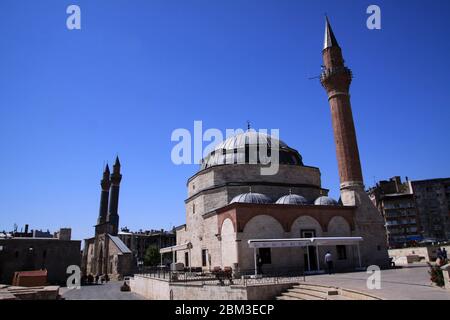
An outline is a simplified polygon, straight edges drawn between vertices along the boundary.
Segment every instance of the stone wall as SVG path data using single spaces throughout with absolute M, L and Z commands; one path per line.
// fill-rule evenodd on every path
M 292 287 L 293 283 L 260 285 L 250 286 L 245 287 L 237 285 L 225 286 L 221 286 L 209 284 L 192 283 L 188 284 L 182 283 L 170 283 L 167 281 L 136 275 L 130 282 L 131 291 L 151 300 L 268 300 L 273 298 L 289 288 Z
M 354 186 L 348 186 L 343 189 L 341 185 L 341 199 L 344 206 L 356 206 L 354 218 L 356 227 L 356 235 L 363 237 L 364 241 L 361 243 L 360 248 L 363 266 L 376 265 L 382 268 L 388 267 L 389 260 L 387 244 L 386 230 L 384 225 L 385 223 L 383 218 L 365 191 L 361 186 L 356 185 Z
M 118 279 L 124 276 L 131 275 L 133 271 L 133 258 L 132 253 L 123 253 L 116 245 L 113 241 L 109 240 L 108 243 L 108 253 L 109 255 L 107 260 L 109 264 L 108 267 L 108 273 L 111 279 Z
M 81 270 L 84 275 L 93 274 L 94 272 L 93 268 L 94 268 L 93 260 L 94 256 L 95 244 L 94 245 L 95 238 L 91 238 L 89 239 L 85 239 L 84 242 L 84 247 L 82 255 L 82 265 Z
M 190 250 L 179 251 L 177 255 L 177 261 L 183 263 L 185 253 L 191 254 L 191 266 L 196 267 L 201 267 L 207 270 L 217 266 L 223 267 L 230 266 L 233 270 L 248 271 L 254 268 L 254 251 L 248 245 L 248 239 L 267 239 L 298 238 L 303 237 L 302 231 L 314 231 L 316 237 L 327 236 L 359 236 L 351 230 L 351 224 L 352 208 L 347 209 L 340 207 L 325 207 L 313 206 L 297 208 L 291 212 L 287 207 L 274 205 L 272 211 L 285 218 L 300 210 L 302 214 L 308 213 L 312 215 L 292 216 L 289 223 L 267 214 L 267 206 L 246 208 L 240 205 L 240 211 L 236 212 L 231 209 L 223 213 L 215 214 L 203 217 L 197 228 L 188 228 L 177 231 L 177 243 L 181 244 L 190 241 L 194 247 Z M 263 272 L 278 268 L 301 270 L 306 268 L 305 262 L 306 248 L 278 248 L 271 249 L 272 263 L 263 266 Z M 336 246 L 319 247 L 318 251 L 310 252 L 310 259 L 314 260 L 311 269 L 316 270 L 312 267 L 317 264 L 318 257 L 320 268 L 324 269 L 323 257 L 328 250 L 335 256 L 335 268 L 345 270 L 359 266 L 357 251 L 355 246 L 346 246 L 346 257 L 339 261 Z M 233 213 L 242 218 L 244 213 L 252 212 L 252 218 L 233 224 Z M 202 266 L 202 250 L 207 250 L 208 258 L 207 264 Z M 238 224 L 243 228 L 242 232 L 236 232 Z M 344 219 L 341 215 L 347 216 Z
M 233 267 L 234 264 L 238 262 L 237 246 L 236 239 L 236 235 L 231 219 L 226 219 L 223 223 L 221 229 L 221 253 L 222 259 L 221 266 L 226 266 Z
M 323 231 L 318 221 L 312 217 L 308 216 L 302 216 L 296 219 L 293 224 L 290 232 L 285 232 L 277 220 L 269 216 L 260 215 L 252 219 L 247 223 L 243 232 L 238 234 L 238 249 L 240 266 L 241 270 L 247 270 L 254 269 L 254 250 L 248 247 L 248 239 L 269 239 L 298 238 L 302 237 L 302 231 L 314 231 L 316 237 L 349 236 L 354 236 L 347 221 L 341 217 L 337 216 L 331 219 L 328 226 L 328 232 Z M 307 270 L 306 258 L 305 257 L 307 248 L 292 248 L 271 248 L 271 257 L 272 263 L 263 265 L 262 271 L 292 269 Z M 312 265 L 317 264 L 317 259 L 319 262 L 319 269 L 324 270 L 326 267 L 323 260 L 327 251 L 330 251 L 334 258 L 335 268 L 343 270 L 353 268 L 358 266 L 358 261 L 357 248 L 354 246 L 346 246 L 346 258 L 341 260 L 338 257 L 336 246 L 324 246 L 317 249 L 310 258 Z
M 435 261 L 437 257 L 437 249 L 440 247 L 431 246 L 427 246 L 429 247 L 413 247 L 397 249 L 390 249 L 389 252 L 389 256 L 395 259 L 398 259 L 402 257 L 412 256 L 416 256 L 423 257 L 425 261 L 429 262 L 431 261 Z M 450 246 L 443 246 L 440 248 L 446 248 L 447 253 L 450 253 Z
M 167 281 L 157 279 L 149 278 L 137 275 L 130 279 L 130 285 L 131 291 L 140 295 L 150 300 L 170 300 L 170 283 Z
M 302 184 L 309 185 L 317 187 L 321 187 L 320 178 L 320 169 L 312 167 L 289 165 L 280 165 L 278 173 L 274 175 L 261 175 L 261 165 L 243 164 L 229 164 L 231 165 L 215 166 L 201 171 L 189 179 L 188 184 L 188 197 L 191 197 L 200 191 L 216 186 L 232 182 L 238 183 L 257 182 L 272 183 L 293 184 L 291 185 Z
M 73 265 L 81 266 L 81 256 L 80 249 L 81 241 L 69 241 L 54 239 L 22 238 L 17 238 L 13 239 L 0 239 L 0 245 L 2 249 L 0 252 L 0 283 L 10 285 L 15 271 L 29 271 L 43 269 L 47 269 L 48 273 L 48 282 L 51 284 L 65 284 L 67 277 L 66 271 L 68 266 Z
M 188 181 L 188 198 L 186 201 L 186 212 L 187 224 L 189 225 L 189 217 L 193 211 L 194 203 L 196 213 L 202 214 L 227 205 L 232 198 L 239 194 L 249 192 L 249 186 L 252 185 L 252 192 L 264 193 L 275 201 L 282 196 L 289 194 L 289 188 L 293 193 L 297 193 L 302 195 L 312 202 L 321 195 L 327 194 L 327 190 L 321 190 L 320 173 L 319 168 L 289 165 L 280 165 L 279 171 L 276 175 L 268 176 L 264 176 L 260 174 L 261 165 L 247 165 L 228 165 L 213 167 L 199 172 Z

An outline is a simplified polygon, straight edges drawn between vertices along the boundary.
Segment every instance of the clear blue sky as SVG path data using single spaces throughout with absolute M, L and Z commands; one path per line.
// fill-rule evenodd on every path
M 374 180 L 397 175 L 420 179 L 449 176 L 450 27 L 448 23 L 450 1 L 381 1 L 193 0 L 96 0 L 48 1 L 0 0 L 0 230 L 11 230 L 14 224 L 53 230 L 66 226 L 72 227 L 74 237 L 80 239 L 93 235 L 99 204 L 100 191 L 99 182 L 104 161 L 112 162 L 117 152 L 122 160 L 123 176 L 119 209 L 121 225 L 133 229 L 168 228 L 185 222 L 186 179 L 197 171 L 197 165 L 177 166 L 171 163 L 170 152 L 175 143 L 170 141 L 172 131 L 178 127 L 192 130 L 194 120 L 202 120 L 205 128 L 244 128 L 247 119 L 251 120 L 254 128 L 279 128 L 281 138 L 302 154 L 305 164 L 320 167 L 323 184 L 337 198 L 339 185 L 329 108 L 325 94 L 317 79 L 307 80 L 320 72 L 325 12 L 328 14 L 348 65 L 356 75 L 351 89 L 353 109 L 366 185 L 372 185 Z M 371 31 L 366 28 L 366 7 L 374 2 L 382 9 L 382 30 Z M 82 13 L 82 30 L 70 31 L 66 28 L 66 7 L 71 4 L 80 5 Z

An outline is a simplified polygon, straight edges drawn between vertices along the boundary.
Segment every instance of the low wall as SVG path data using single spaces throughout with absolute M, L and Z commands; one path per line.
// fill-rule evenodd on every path
M 394 260 L 403 257 L 411 256 L 415 256 L 424 257 L 424 261 L 430 262 L 431 261 L 435 261 L 437 257 L 437 249 L 440 247 L 434 246 L 430 246 L 426 247 L 413 247 L 397 249 L 391 249 L 388 251 L 390 257 L 394 258 Z M 446 248 L 447 253 L 450 253 L 450 246 L 443 246 L 440 248 Z
M 238 285 L 222 286 L 210 284 L 193 283 L 176 283 L 163 280 L 135 275 L 134 279 L 130 279 L 130 285 L 131 291 L 151 300 L 268 300 L 273 298 L 289 288 L 292 287 L 293 283 L 271 284 L 266 284 L 246 286 Z
M 136 293 L 148 299 L 153 300 L 170 300 L 170 293 L 169 282 L 164 280 L 148 278 L 136 275 L 130 279 L 130 285 L 131 291 Z
M 193 284 L 170 284 L 170 290 L 172 290 L 172 299 L 175 300 L 247 300 L 247 294 L 245 288 L 240 287 L 228 286 L 209 285 Z
M 448 290 L 450 290 L 450 264 L 447 264 L 441 268 L 443 273 L 444 281 L 444 287 Z

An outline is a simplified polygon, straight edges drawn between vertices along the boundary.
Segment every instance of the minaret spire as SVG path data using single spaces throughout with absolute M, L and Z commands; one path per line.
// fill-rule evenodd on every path
M 118 231 L 119 221 L 118 209 L 119 195 L 120 183 L 122 178 L 122 174 L 120 172 L 121 166 L 118 155 L 116 157 L 115 163 L 113 166 L 113 172 L 110 177 L 111 189 L 110 193 L 109 206 L 109 211 L 107 217 L 107 221 L 109 225 L 110 230 L 108 231 L 113 235 L 117 235 Z
M 100 183 L 101 187 L 101 196 L 100 203 L 99 214 L 97 222 L 97 225 L 102 225 L 106 223 L 108 211 L 108 201 L 110 186 L 111 185 L 110 180 L 110 172 L 108 164 L 106 164 L 106 166 L 104 170 L 102 179 Z M 101 227 L 100 227 L 99 231 L 103 228 Z
M 116 167 L 116 166 L 120 168 L 120 164 L 121 166 L 119 159 L 118 155 L 117 154 L 115 161 L 114 167 Z
M 325 28 L 324 47 L 324 51 L 326 48 L 333 47 L 339 47 L 338 43 L 333 32 L 331 25 L 327 16 L 325 16 Z

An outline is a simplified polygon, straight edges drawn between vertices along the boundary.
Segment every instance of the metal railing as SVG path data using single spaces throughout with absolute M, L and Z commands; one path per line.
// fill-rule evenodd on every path
M 265 269 L 262 273 L 260 269 L 255 274 L 255 269 L 238 270 L 227 274 L 221 272 L 207 271 L 197 268 L 187 269 L 183 271 L 173 271 L 168 268 L 148 267 L 141 267 L 136 274 L 145 277 L 157 279 L 174 283 L 200 285 L 213 285 L 228 286 L 232 285 L 239 286 L 248 286 L 303 282 L 307 280 L 303 269 L 295 268 L 275 268 Z

